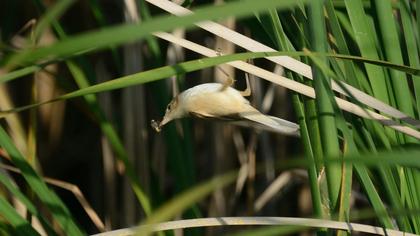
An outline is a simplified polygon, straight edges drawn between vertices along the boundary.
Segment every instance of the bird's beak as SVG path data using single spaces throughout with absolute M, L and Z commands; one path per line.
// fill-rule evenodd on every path
M 166 124 L 171 121 L 170 117 L 169 119 L 168 116 L 165 115 L 161 122 L 159 124 L 160 129 L 162 127 Z

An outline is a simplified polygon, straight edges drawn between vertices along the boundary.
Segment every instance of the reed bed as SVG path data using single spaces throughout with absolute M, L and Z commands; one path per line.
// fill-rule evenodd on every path
M 271 0 L 211 1 L 126 0 L 122 1 L 21 0 L 0 1 L 0 235 L 150 235 L 344 235 L 369 233 L 379 235 L 420 235 L 420 56 L 420 1 L 410 0 Z M 299 124 L 299 138 L 224 121 L 186 118 L 170 122 L 159 134 L 151 127 L 151 121 L 161 119 L 170 100 L 183 90 L 202 83 L 234 81 L 233 87 L 243 91 L 247 76 L 251 82 L 251 105 L 264 113 Z

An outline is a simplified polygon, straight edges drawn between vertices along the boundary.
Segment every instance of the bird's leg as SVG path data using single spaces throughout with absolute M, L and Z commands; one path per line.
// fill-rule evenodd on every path
M 227 77 L 226 81 L 223 84 L 223 88 L 222 86 L 221 91 L 223 91 L 229 87 L 231 87 L 235 82 L 235 80 L 231 77 L 230 77 L 226 71 L 225 71 L 220 67 L 215 67 L 218 69 Z M 216 51 L 216 55 L 219 56 L 221 56 L 222 55 L 221 50 L 219 47 Z
M 225 73 L 225 75 L 227 78 L 223 84 L 223 88 L 222 86 L 221 91 L 223 91 L 227 88 L 231 86 L 235 83 L 235 80 L 226 73 L 222 68 L 218 67 L 215 68 L 219 69 L 224 75 Z
M 251 90 L 249 78 L 249 74 L 247 73 L 245 73 L 246 83 L 246 89 L 242 91 L 240 91 L 241 95 L 245 97 L 247 97 L 251 95 Z M 248 63 L 253 64 L 252 60 L 248 60 Z
M 245 97 L 249 96 L 251 95 L 251 91 L 249 79 L 248 73 L 245 74 L 246 80 L 246 89 L 242 91 L 240 91 L 241 95 Z
M 235 82 L 235 81 L 232 77 L 228 77 L 227 79 L 223 84 L 222 90 L 224 90 L 228 87 L 231 87 Z

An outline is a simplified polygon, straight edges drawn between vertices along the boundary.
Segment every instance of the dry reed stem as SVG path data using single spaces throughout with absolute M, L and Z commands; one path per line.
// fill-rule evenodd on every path
M 140 230 L 145 228 L 154 231 L 160 231 L 177 229 L 182 228 L 208 227 L 221 226 L 233 226 L 244 225 L 248 226 L 252 225 L 273 226 L 297 226 L 315 228 L 324 228 L 344 230 L 350 232 L 355 232 L 368 233 L 377 235 L 398 236 L 414 236 L 415 234 L 368 225 L 364 224 L 327 220 L 308 218 L 282 217 L 219 217 L 215 218 L 203 218 L 184 220 L 172 221 L 164 222 L 152 225 L 144 225 L 139 227 L 127 228 L 94 235 L 92 236 L 122 236 L 135 235 Z
M 105 231 L 105 227 L 103 222 L 84 196 L 78 186 L 67 182 L 47 177 L 43 177 L 43 180 L 47 183 L 54 186 L 67 190 L 73 193 L 73 194 L 79 202 L 86 213 L 97 228 L 100 232 L 104 232 Z M 16 173 L 21 174 L 20 170 L 14 167 L 8 165 L 0 164 L 0 168 L 2 168 L 10 171 Z

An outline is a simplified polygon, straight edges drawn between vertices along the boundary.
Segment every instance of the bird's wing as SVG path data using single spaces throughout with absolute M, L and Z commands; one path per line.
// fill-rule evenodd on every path
M 296 124 L 283 119 L 277 118 L 279 117 L 268 116 L 261 113 L 257 110 L 255 110 L 257 109 L 246 112 L 239 113 L 240 116 L 244 119 L 252 121 L 256 123 L 255 126 L 262 129 L 274 132 L 282 133 L 283 134 L 295 136 L 299 136 L 299 126 Z M 241 121 L 237 124 L 241 125 Z
M 239 115 L 237 113 L 233 114 L 225 115 L 221 116 L 217 116 L 209 113 L 201 112 L 189 112 L 190 116 L 196 117 L 204 119 L 211 119 L 225 121 L 236 121 L 240 119 L 241 119 Z
M 300 136 L 299 130 L 299 126 L 294 123 L 277 117 L 269 116 L 263 114 L 256 110 L 255 111 L 249 112 L 235 113 L 235 114 L 220 116 L 215 116 L 211 114 L 190 112 L 190 115 L 196 117 L 206 119 L 210 119 L 224 121 L 230 121 L 234 124 L 246 127 L 251 127 L 272 132 L 275 132 L 287 135 L 298 137 Z

